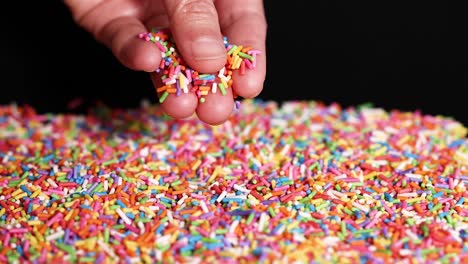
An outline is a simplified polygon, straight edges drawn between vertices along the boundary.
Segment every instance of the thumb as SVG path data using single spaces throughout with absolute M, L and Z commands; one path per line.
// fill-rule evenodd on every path
M 170 20 L 171 30 L 177 46 L 187 64 L 197 71 L 204 73 L 211 73 L 219 71 L 225 65 L 227 57 L 225 48 L 223 42 L 216 9 L 212 0 L 164 0 L 165 6 Z

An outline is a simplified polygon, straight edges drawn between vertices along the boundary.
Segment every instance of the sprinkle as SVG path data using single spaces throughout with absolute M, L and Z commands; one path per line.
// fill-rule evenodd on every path
M 246 100 L 227 122 L 216 127 L 207 126 L 194 118 L 168 121 L 159 105 L 146 104 L 139 109 L 112 109 L 102 106 L 90 109 L 89 114 L 82 116 L 70 114 L 36 114 L 31 107 L 0 106 L 0 245 L 0 262 L 11 263 L 141 263 L 210 263 L 219 260 L 228 263 L 315 263 L 465 263 L 468 237 L 468 152 L 465 127 L 453 120 L 416 113 L 383 110 L 364 106 L 343 108 L 336 104 L 326 105 L 319 102 L 286 102 L 280 105 L 273 102 Z M 183 63 L 169 64 L 161 73 L 183 86 L 191 80 L 197 82 L 197 91 L 209 92 L 230 81 L 233 69 L 225 66 L 218 74 L 201 74 L 185 69 Z M 243 58 L 243 53 L 253 57 L 256 51 L 228 44 L 225 51 L 245 60 L 245 67 L 254 62 Z M 175 56 L 167 40 L 160 43 L 164 48 L 167 61 Z M 143 35 L 155 41 L 160 35 Z M 162 92 L 168 92 L 175 86 L 167 86 Z
M 155 71 L 161 74 L 161 78 L 163 85 L 155 90 L 160 94 L 159 102 L 163 103 L 171 93 L 180 96 L 182 89 L 185 94 L 189 92 L 188 85 L 193 87 L 191 91 L 198 97 L 200 103 L 204 103 L 206 99 L 204 98 L 209 92 L 216 93 L 218 86 L 223 96 L 227 94 L 226 90 L 231 88 L 233 82 L 231 78 L 233 70 L 240 70 L 240 74 L 244 75 L 247 69 L 254 69 L 256 64 L 256 57 L 261 53 L 249 47 L 246 47 L 229 44 L 225 36 L 223 39 L 226 48 L 227 58 L 225 66 L 216 74 L 202 74 L 189 68 L 179 53 L 169 30 L 167 29 L 160 29 L 138 34 L 140 39 L 154 43 L 162 53 L 162 58 L 159 68 Z M 208 89 L 203 88 L 208 87 Z

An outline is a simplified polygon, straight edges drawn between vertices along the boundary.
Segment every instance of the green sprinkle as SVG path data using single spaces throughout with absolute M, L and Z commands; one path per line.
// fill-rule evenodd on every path
M 247 219 L 246 224 L 249 225 L 250 225 L 250 224 L 254 218 L 255 214 L 252 212 Z
M 269 206 L 268 210 L 271 216 L 274 217 L 276 216 L 276 214 L 271 206 L 270 208 Z
M 120 162 L 117 160 L 119 159 L 111 159 L 113 160 L 109 160 L 102 163 L 103 166 L 107 166 L 112 164 Z
M 71 255 L 75 255 L 76 251 L 75 250 L 73 246 L 72 248 L 72 246 L 60 243 L 56 243 L 55 245 L 59 248 Z
M 253 56 L 246 54 L 248 53 L 239 52 L 238 55 L 240 57 L 248 59 L 252 61 L 254 60 L 254 57 Z
M 165 101 L 169 94 L 166 90 L 162 95 L 159 100 L 160 103 L 163 103 Z
M 106 227 L 104 230 L 104 242 L 107 243 L 109 242 L 109 228 Z
M 441 205 L 443 204 L 439 203 L 437 204 L 432 208 L 428 211 L 433 212 L 434 212 L 441 208 L 443 206 Z
M 222 95 L 226 95 L 226 91 L 224 85 L 222 83 L 218 83 L 219 88 L 222 94 Z

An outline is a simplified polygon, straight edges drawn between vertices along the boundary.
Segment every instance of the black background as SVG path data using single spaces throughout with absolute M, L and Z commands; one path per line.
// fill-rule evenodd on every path
M 265 87 L 259 98 L 266 100 L 315 100 L 327 103 L 336 102 L 344 106 L 349 106 L 369 102 L 386 109 L 419 110 L 427 114 L 450 116 L 468 125 L 465 94 L 468 81 L 468 68 L 465 36 L 468 32 L 463 14 L 457 15 L 457 8 L 449 7 L 447 3 L 428 3 L 413 6 L 390 3 L 359 4 L 354 1 L 333 2 L 329 1 L 284 1 L 266 0 L 265 7 L 268 22 L 267 53 L 268 66 Z M 0 104 L 14 102 L 30 104 L 41 112 L 55 112 L 66 111 L 66 104 L 79 96 L 89 103 L 99 100 L 113 107 L 136 107 L 144 97 L 156 103 L 156 94 L 146 73 L 131 71 L 120 65 L 108 50 L 75 25 L 62 2 L 46 0 L 28 3 L 5 9 L 0 18 L 0 86 Z

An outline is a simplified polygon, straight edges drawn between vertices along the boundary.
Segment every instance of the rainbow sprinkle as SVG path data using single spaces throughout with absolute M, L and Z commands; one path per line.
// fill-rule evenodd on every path
M 228 38 L 224 36 L 223 40 L 227 53 L 226 58 L 227 58 L 225 66 L 216 74 L 202 74 L 190 68 L 179 54 L 169 30 L 163 29 L 139 34 L 138 38 L 152 42 L 158 47 L 161 52 L 162 58 L 159 68 L 154 71 L 160 73 L 163 86 L 157 88 L 160 103 L 164 102 L 170 94 L 175 94 L 179 96 L 183 93 L 189 93 L 189 91 L 196 94 L 200 103 L 205 103 L 205 96 L 211 93 L 217 93 L 218 88 L 222 95 L 226 95 L 226 90 L 231 88 L 233 83 L 232 74 L 232 70 L 239 70 L 239 75 L 244 75 L 247 70 L 256 68 L 256 58 L 261 52 L 250 47 L 245 47 L 228 43 Z M 235 93 L 233 97 L 238 97 Z
M 246 100 L 243 107 L 224 124 L 213 127 L 194 119 L 170 120 L 163 116 L 161 107 L 145 104 L 140 109 L 124 110 L 99 107 L 86 115 L 54 114 L 37 114 L 31 107 L 0 106 L 0 263 L 65 263 L 209 263 L 213 262 L 232 263 L 466 263 L 468 259 L 468 148 L 467 131 L 460 123 L 446 118 L 423 115 L 417 112 L 384 111 L 378 108 L 363 107 L 342 109 L 338 104 L 325 105 L 317 102 L 288 102 L 279 107 L 276 103 Z

